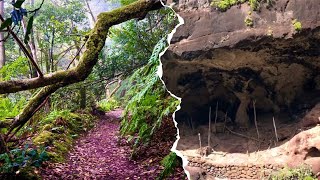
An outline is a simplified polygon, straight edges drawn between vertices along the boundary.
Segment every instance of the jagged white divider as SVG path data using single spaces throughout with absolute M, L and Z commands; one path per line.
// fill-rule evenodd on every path
M 166 88 L 167 92 L 173 97 L 177 99 L 180 102 L 172 116 L 173 118 L 174 123 L 177 130 L 177 134 L 176 138 L 177 138 L 173 145 L 171 149 L 171 151 L 177 153 L 175 154 L 182 158 L 184 171 L 187 175 L 188 179 L 190 179 L 190 174 L 185 168 L 185 167 L 188 163 L 188 162 L 187 158 L 184 157 L 181 152 L 180 152 L 176 149 L 178 142 L 180 138 L 179 131 L 179 129 L 177 125 L 178 124 L 175 120 L 175 113 L 182 108 L 180 106 L 182 98 L 181 98 L 177 96 L 172 93 Z M 170 34 L 168 34 L 167 39 L 169 45 L 160 53 L 159 54 L 159 63 L 160 61 L 158 68 L 157 73 L 165 87 L 166 87 L 165 83 L 162 78 L 163 74 L 162 64 L 161 59 L 161 57 L 166 51 L 169 47 L 170 43 L 174 33 L 175 33 L 177 28 L 185 23 L 182 17 L 177 13 L 173 10 L 173 8 L 167 5 L 166 5 L 160 0 L 161 4 L 167 8 L 169 8 L 173 11 L 174 11 L 178 18 L 179 22 L 179 24 L 172 30 Z

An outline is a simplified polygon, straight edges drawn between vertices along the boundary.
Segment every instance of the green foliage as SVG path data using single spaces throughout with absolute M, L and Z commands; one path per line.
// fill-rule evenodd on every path
M 266 3 L 268 7 L 272 6 L 272 0 L 238 0 L 214 0 L 211 2 L 211 6 L 217 7 L 220 11 L 225 11 L 232 7 L 233 6 L 238 4 L 242 4 L 246 2 L 248 2 L 250 6 L 253 11 L 258 11 L 260 8 L 260 4 L 264 2 Z
M 40 145 L 47 145 L 51 143 L 52 143 L 53 139 L 54 139 L 53 134 L 52 132 L 48 131 L 44 130 L 46 131 L 43 131 L 36 136 L 33 141 L 35 143 L 33 144 Z
M 121 124 L 121 131 L 120 129 L 122 135 L 132 135 L 136 133 L 138 136 L 133 146 L 136 147 L 142 143 L 147 143 L 150 139 L 154 133 L 159 128 L 164 117 L 166 117 L 175 110 L 179 102 L 179 101 L 167 95 L 165 88 L 161 82 L 157 74 L 157 70 L 159 63 L 159 55 L 164 49 L 167 45 L 166 40 L 162 39 L 156 46 L 150 59 L 147 65 L 139 69 L 133 74 L 129 80 L 132 84 L 131 88 L 127 94 L 127 99 L 130 99 L 125 109 L 125 114 Z
M 9 97 L 4 98 L 0 96 L 0 120 L 2 120 L 6 118 L 12 118 L 19 114 L 20 110 L 23 108 L 26 103 L 26 99 L 24 98 L 23 97 L 17 100 L 12 100 L 8 98 Z
M 294 30 L 298 32 L 302 30 L 302 23 L 300 22 L 296 19 L 295 18 L 292 22 L 292 24 L 294 28 Z
M 99 102 L 98 103 L 98 108 L 103 111 L 107 112 L 115 109 L 120 107 L 120 103 L 116 100 L 112 98 L 111 98 L 107 100 L 105 99 Z
M 0 30 L 3 30 L 12 24 L 12 18 L 11 17 L 6 19 L 5 20 L 5 21 L 1 23 Z
M 78 134 L 87 131 L 93 127 L 95 122 L 95 118 L 87 112 L 83 112 L 75 113 L 68 110 L 54 110 L 48 114 L 45 118 L 41 119 L 38 125 L 38 133 L 33 139 L 33 143 L 38 146 L 49 146 L 50 150 L 48 151 L 48 155 L 51 160 L 55 162 L 60 162 L 64 160 L 65 154 L 69 151 L 72 146 L 72 142 L 74 138 L 78 137 Z
M 111 77 L 118 73 L 122 72 L 126 75 L 131 74 L 136 69 L 148 63 L 148 57 L 150 57 L 155 46 L 159 40 L 171 32 L 177 23 L 177 19 L 175 15 L 175 12 L 168 8 L 161 8 L 163 9 L 147 13 L 145 20 L 130 20 L 118 26 L 112 27 L 109 32 L 110 41 L 106 50 L 100 56 L 99 65 L 94 67 L 93 73 L 95 78 L 100 79 L 107 77 Z M 101 92 L 104 92 L 104 87 L 102 83 Z
M 121 5 L 124 5 L 122 6 L 130 4 L 138 0 L 120 0 Z
M 40 121 L 40 124 L 44 126 L 45 125 L 52 124 L 55 128 L 63 125 L 64 126 L 69 129 L 70 132 L 77 133 L 82 131 L 86 131 L 89 128 L 93 126 L 93 121 L 94 117 L 87 113 L 74 113 L 69 110 L 52 110 L 47 116 L 47 117 Z M 51 131 L 53 130 L 55 129 L 51 129 Z
M 159 175 L 158 179 L 163 179 L 173 173 L 175 169 L 179 164 L 178 157 L 176 154 L 177 153 L 172 152 L 165 157 L 164 158 L 161 162 L 161 165 L 165 167 L 164 168 L 160 175 Z
M 253 11 L 259 10 L 260 6 L 260 0 L 249 0 L 249 4 L 252 10 L 255 10 Z
M 29 148 L 29 145 L 24 145 L 26 146 L 22 149 L 19 148 L 11 150 L 9 153 L 0 154 L 0 162 L 2 163 L 0 167 L 0 172 L 3 173 L 12 173 L 17 171 L 23 168 L 30 166 L 36 167 L 40 167 L 43 162 L 48 160 L 48 155 L 45 149 L 45 148 L 42 147 L 38 149 Z
M 224 11 L 228 10 L 228 9 L 234 5 L 236 5 L 236 4 L 241 2 L 238 0 L 214 0 L 211 2 L 211 6 L 216 6 L 219 10 Z
M 28 21 L 31 23 L 32 19 L 33 21 L 33 28 L 36 29 L 37 33 L 38 51 L 42 54 L 41 59 L 44 63 L 42 68 L 44 72 L 51 72 L 62 69 L 66 69 L 67 62 L 62 62 L 64 58 L 71 59 L 74 57 L 74 51 L 77 51 L 77 46 L 81 46 L 81 39 L 88 30 L 89 29 L 88 25 L 89 25 L 88 21 L 85 15 L 85 6 L 84 1 L 71 0 L 67 1 L 63 0 L 64 1 L 45 1 L 41 8 L 34 17 L 34 20 L 31 18 L 34 16 L 29 17 Z M 35 7 L 39 7 L 43 0 L 37 0 L 35 3 Z M 80 26 L 81 26 L 81 31 L 76 29 Z
M 289 168 L 285 168 L 281 170 L 275 174 L 272 175 L 267 179 L 272 180 L 290 180 L 294 179 L 305 180 L 317 180 L 317 179 L 312 172 L 313 171 L 309 168 L 311 167 L 302 166 L 301 167 L 293 169 Z
M 16 78 L 18 78 L 22 76 L 26 76 L 27 75 L 29 71 L 28 64 L 28 59 L 24 57 L 20 56 L 15 61 L 7 63 L 7 64 L 0 69 L 0 81 L 5 81 L 10 80 Z
M 91 77 L 88 78 L 88 79 L 83 82 L 76 83 L 66 87 L 64 87 L 55 92 L 51 97 L 51 104 L 53 108 L 53 109 L 60 110 L 67 109 L 71 111 L 75 111 L 81 108 L 80 105 L 84 97 L 86 102 L 86 104 L 85 102 L 86 108 L 90 108 L 96 104 L 97 99 L 99 99 L 101 91 L 104 92 L 104 90 L 103 89 L 98 92 L 96 92 L 100 90 L 96 87 L 98 86 L 93 86 L 87 87 L 88 83 L 91 79 Z M 84 90 L 85 92 L 85 97 L 82 96 L 81 91 Z
M 34 18 L 34 16 L 31 16 L 28 21 L 28 22 L 25 35 L 24 42 L 25 43 L 27 44 L 30 39 L 30 35 L 32 30 Z
M 18 0 L 12 5 L 16 8 L 21 8 L 21 7 L 25 0 Z

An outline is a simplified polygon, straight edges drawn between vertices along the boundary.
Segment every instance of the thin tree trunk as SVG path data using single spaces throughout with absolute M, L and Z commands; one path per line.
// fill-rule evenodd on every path
M 50 66 L 51 68 L 50 67 L 51 72 L 54 72 L 54 61 L 53 54 L 54 42 L 55 30 L 53 27 L 52 35 L 51 44 L 49 58 L 50 62 Z
M 28 42 L 31 52 L 32 55 L 35 62 L 38 63 L 39 63 L 38 61 L 37 54 L 37 50 L 35 44 L 34 32 L 34 28 L 32 28 L 31 31 L 30 37 L 30 41 Z M 34 0 L 31 0 L 30 3 L 31 7 L 34 7 Z
M 5 64 L 6 60 L 5 53 L 5 47 L 3 39 L 4 41 L 4 33 L 2 32 L 0 32 L 0 42 L 1 40 L 0 45 L 0 68 L 2 68 Z M 4 0 L 0 0 L 0 12 L 1 16 L 4 16 Z
M 86 88 L 85 86 L 81 86 L 79 91 L 80 95 L 80 107 L 81 109 L 85 109 L 86 107 L 87 96 L 86 95 Z M 81 50 L 80 46 L 78 41 L 74 41 L 74 42 L 77 52 L 79 52 L 76 56 L 75 60 L 76 59 L 78 61 L 80 60 Z M 77 63 L 74 60 L 73 64 L 74 62 L 74 66 L 76 66 Z M 74 31 L 77 32 L 77 30 L 75 27 Z
M 36 53 L 35 47 L 29 42 L 28 43 L 26 47 L 27 49 L 31 54 L 33 59 L 37 64 L 38 60 L 37 62 L 37 57 L 35 53 Z M 34 78 L 32 77 L 37 77 L 38 75 L 37 71 L 32 65 L 31 67 L 31 77 Z M 26 33 L 26 29 L 27 31 L 25 21 L 23 18 L 21 22 L 24 33 Z
M 119 77 L 117 86 L 113 89 L 113 91 L 109 94 L 110 95 L 106 98 L 109 99 L 113 96 L 113 93 L 114 95 L 119 88 L 120 88 L 122 80 L 119 78 L 121 77 Z
M 88 9 L 90 15 L 94 23 L 96 23 L 96 19 L 94 15 L 88 2 L 88 0 L 85 0 L 86 5 Z

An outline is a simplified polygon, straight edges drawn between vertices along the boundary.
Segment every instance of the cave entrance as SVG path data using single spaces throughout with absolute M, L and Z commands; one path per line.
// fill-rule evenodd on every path
M 214 100 L 200 107 L 194 107 L 193 111 L 189 111 L 187 112 L 183 110 L 186 105 L 182 104 L 182 110 L 176 113 L 176 118 L 179 127 L 181 139 L 178 144 L 178 150 L 197 150 L 200 148 L 199 135 L 200 134 L 201 143 L 203 147 L 208 146 L 208 133 L 210 136 L 210 144 L 214 151 L 229 153 L 249 153 L 266 150 L 283 144 L 286 142 L 298 132 L 299 121 L 293 121 L 287 111 L 280 112 L 275 116 L 273 112 L 264 112 L 256 109 L 256 117 L 257 127 L 254 118 L 254 113 L 252 109 L 248 108 L 247 111 L 249 126 L 246 128 L 239 127 L 235 121 L 239 102 L 236 102 L 234 106 L 221 100 Z M 211 132 L 209 133 L 209 116 L 210 106 L 211 108 Z M 192 151 L 192 153 L 200 153 L 197 151 Z

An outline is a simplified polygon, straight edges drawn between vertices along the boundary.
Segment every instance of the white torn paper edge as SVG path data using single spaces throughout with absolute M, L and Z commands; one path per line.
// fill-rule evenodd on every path
M 181 152 L 180 152 L 176 149 L 178 142 L 180 138 L 179 131 L 179 129 L 177 125 L 178 124 L 175 120 L 175 113 L 182 108 L 181 107 L 180 105 L 181 103 L 181 98 L 177 96 L 172 93 L 166 88 L 167 92 L 173 97 L 177 99 L 180 102 L 172 116 L 173 118 L 174 123 L 177 130 L 177 134 L 176 138 L 177 138 L 172 147 L 171 150 L 173 152 L 177 155 L 182 158 L 183 164 L 183 168 L 185 172 L 187 175 L 188 179 L 190 179 L 190 175 L 188 171 L 185 168 L 186 165 L 187 167 L 188 162 L 187 158 L 184 158 L 184 157 Z M 162 51 L 159 55 L 159 59 L 160 63 L 158 67 L 157 73 L 165 87 L 166 87 L 165 83 L 162 79 L 163 73 L 161 58 L 161 57 L 166 51 L 169 48 L 172 37 L 178 27 L 184 24 L 184 21 L 182 17 L 172 9 L 172 7 L 166 5 L 160 0 L 161 4 L 166 7 L 169 8 L 176 13 L 177 17 L 178 17 L 179 23 L 172 31 L 169 35 L 168 33 L 167 39 L 169 46 Z

